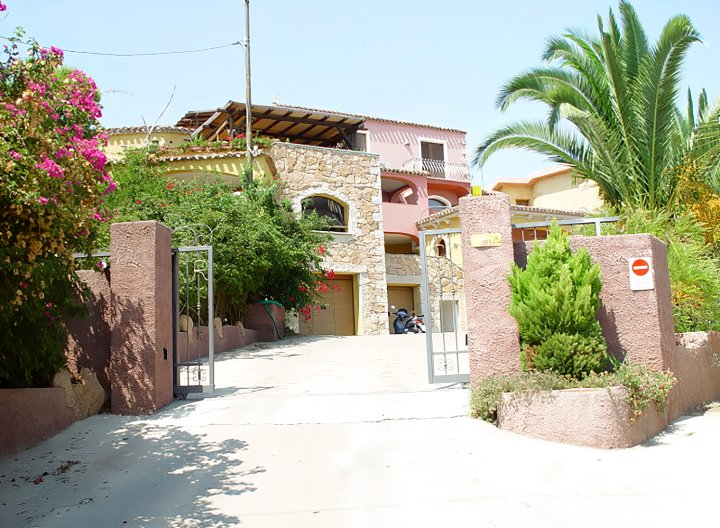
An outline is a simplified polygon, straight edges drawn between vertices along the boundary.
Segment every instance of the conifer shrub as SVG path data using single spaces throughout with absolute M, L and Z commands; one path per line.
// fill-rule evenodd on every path
M 548 239 L 540 246 L 537 241 L 524 269 L 514 265 L 508 279 L 511 285 L 511 304 L 509 310 L 518 323 L 522 348 L 521 363 L 525 370 L 553 371 L 559 374 L 581 379 L 591 372 L 600 372 L 610 367 L 606 351 L 606 346 L 596 314 L 600 306 L 599 296 L 601 285 L 599 266 L 591 263 L 589 253 L 583 247 L 574 252 L 570 249 L 568 236 L 554 223 L 549 230 Z

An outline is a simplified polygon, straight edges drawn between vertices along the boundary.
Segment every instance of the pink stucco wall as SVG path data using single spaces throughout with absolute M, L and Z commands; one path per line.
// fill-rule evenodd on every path
M 394 168 L 403 168 L 406 161 L 415 158 L 420 158 L 420 140 L 426 140 L 445 143 L 445 160 L 450 163 L 467 164 L 465 133 L 431 128 L 423 128 L 418 126 L 381 122 L 368 119 L 365 123 L 368 133 L 368 152 L 379 154 L 381 163 Z
M 605 389 L 574 389 L 541 393 L 522 393 L 504 394 L 498 413 L 498 424 L 501 429 L 532 437 L 551 441 L 604 449 L 624 448 L 636 445 L 657 434 L 668 426 L 667 414 L 658 412 L 653 405 L 637 418 L 633 418 L 630 408 L 626 402 L 627 393 L 625 387 L 612 387 Z
M 172 372 L 172 323 L 171 230 L 156 222 L 117 223 L 111 226 L 112 283 L 111 306 L 111 356 L 109 369 L 111 380 L 111 407 L 114 414 L 145 414 L 155 412 L 172 401 L 173 395 Z
M 12 454 L 37 443 L 59 432 L 64 429 L 75 421 L 75 412 L 73 408 L 66 405 L 66 399 L 64 389 L 58 388 L 0 389 L 0 457 Z
M 109 269 L 102 273 L 91 270 L 79 270 L 77 274 L 90 291 L 87 301 L 89 316 L 70 319 L 66 321 L 69 335 L 69 341 L 66 350 L 66 355 L 68 359 L 68 368 L 72 373 L 77 374 L 84 368 L 90 368 L 97 376 L 100 383 L 108 396 L 111 390 L 107 371 L 110 355 L 110 276 Z
M 563 391 L 535 402 L 520 398 L 513 402 L 514 416 L 504 413 L 501 427 L 549 439 L 599 447 L 620 447 L 637 443 L 661 430 L 667 422 L 696 407 L 720 397 L 720 369 L 716 364 L 720 351 L 720 333 L 674 335 L 669 275 L 667 265 L 667 249 L 663 243 L 650 235 L 628 235 L 611 237 L 571 237 L 571 247 L 587 247 L 593 261 L 600 265 L 602 278 L 601 309 L 598 315 L 610 353 L 655 370 L 669 369 L 677 376 L 678 383 L 671 393 L 667 414 L 638 419 L 627 427 L 627 412 L 600 393 Z M 471 384 L 476 384 L 487 376 L 519 373 L 519 342 L 516 323 L 508 313 L 510 289 L 506 276 L 514 259 L 520 266 L 524 264 L 531 245 L 522 243 L 513 244 L 510 229 L 510 209 L 507 195 L 478 197 L 465 197 L 460 200 L 465 288 L 468 314 L 468 322 Z M 635 257 L 653 257 L 654 290 L 630 291 L 628 261 Z M 470 241 L 472 233 L 501 233 L 502 245 L 495 247 L 471 247 Z M 612 432 L 609 446 L 599 444 L 594 431 L 606 428 Z

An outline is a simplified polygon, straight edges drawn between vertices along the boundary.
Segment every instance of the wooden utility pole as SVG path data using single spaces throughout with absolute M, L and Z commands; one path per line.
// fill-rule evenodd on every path
M 246 91 L 246 131 L 245 135 L 247 152 L 246 155 L 248 162 L 248 166 L 250 170 L 249 176 L 252 181 L 253 144 L 252 137 L 251 81 L 250 56 L 250 0 L 245 0 L 245 28 L 246 32 L 244 45 L 245 55 Z

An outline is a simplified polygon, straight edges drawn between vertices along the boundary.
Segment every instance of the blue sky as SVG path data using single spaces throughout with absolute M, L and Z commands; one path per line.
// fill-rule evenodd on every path
M 617 7 L 617 2 L 597 0 L 521 0 L 501 2 L 478 0 L 363 0 L 251 0 L 251 50 L 254 103 L 269 104 L 277 99 L 283 103 L 459 128 L 468 132 L 468 156 L 487 133 L 511 120 L 542 117 L 542 108 L 522 103 L 503 114 L 494 107 L 499 86 L 524 69 L 538 65 L 546 38 L 569 28 L 596 29 L 596 15 Z M 87 0 L 5 0 L 9 11 L 0 16 L 0 35 L 6 36 L 18 25 L 41 43 L 69 50 L 120 53 L 185 50 L 217 46 L 244 39 L 244 0 L 215 0 L 204 2 L 181 0 L 136 0 L 91 2 Z M 175 95 L 160 124 L 172 124 L 188 110 L 216 108 L 230 99 L 244 100 L 244 58 L 240 45 L 211 52 L 159 57 L 116 58 L 68 53 L 66 62 L 91 74 L 103 91 L 104 125 L 109 127 L 154 122 L 166 104 L 175 86 Z M 716 0 L 635 0 L 634 5 L 653 42 L 670 16 L 682 12 L 690 16 L 706 42 L 691 49 L 684 75 L 692 89 L 707 88 L 711 97 L 720 96 L 720 3 Z M 474 178 L 488 185 L 498 177 L 521 177 L 549 165 L 542 157 L 516 150 L 496 154 Z

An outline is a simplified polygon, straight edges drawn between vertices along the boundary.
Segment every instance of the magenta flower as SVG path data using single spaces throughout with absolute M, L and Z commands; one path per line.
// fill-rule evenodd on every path
M 0 1 L 0 12 L 6 11 L 7 9 L 6 5 L 4 4 Z
M 8 153 L 10 157 L 17 161 L 21 160 L 22 159 L 22 155 L 19 153 L 13 150 L 10 150 Z
M 45 205 L 49 202 L 48 198 L 41 196 L 38 198 L 38 202 L 43 205 Z
M 55 162 L 46 156 L 45 155 L 40 163 L 36 164 L 36 168 L 42 170 L 46 171 L 50 177 L 58 179 L 63 178 L 65 170 Z

